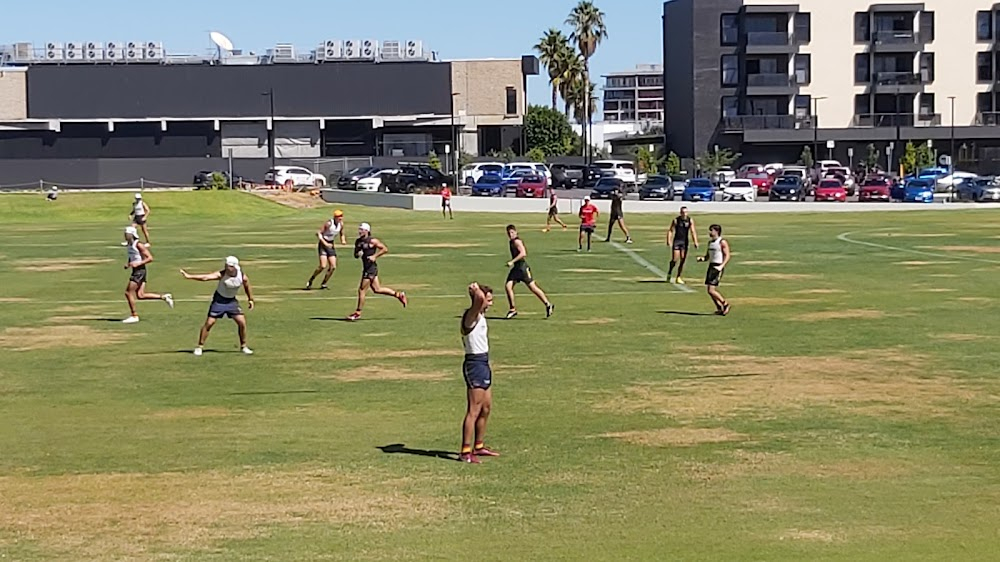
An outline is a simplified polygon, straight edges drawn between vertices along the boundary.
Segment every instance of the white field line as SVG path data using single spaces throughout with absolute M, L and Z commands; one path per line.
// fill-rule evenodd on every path
M 651 272 L 661 278 L 667 280 L 668 274 L 632 250 L 616 242 L 611 242 L 611 246 L 624 253 Z M 695 290 L 685 285 L 675 284 L 670 285 L 676 290 L 685 293 L 694 293 Z
M 859 245 L 894 251 L 924 256 L 942 258 L 949 260 L 954 259 L 1000 265 L 1000 261 L 979 258 L 957 254 L 945 254 L 898 247 L 872 242 L 856 240 L 849 237 L 857 232 L 847 232 L 837 236 L 838 240 L 849 243 Z

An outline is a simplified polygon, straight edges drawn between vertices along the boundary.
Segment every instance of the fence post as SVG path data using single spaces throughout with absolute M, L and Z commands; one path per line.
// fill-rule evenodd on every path
M 140 191 L 144 191 L 144 178 L 141 177 L 140 180 Z
M 44 192 L 44 180 L 40 179 L 39 182 L 39 188 L 41 192 Z

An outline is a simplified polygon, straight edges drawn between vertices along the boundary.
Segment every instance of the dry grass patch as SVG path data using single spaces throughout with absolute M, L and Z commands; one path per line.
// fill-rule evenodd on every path
M 895 265 L 912 266 L 923 266 L 946 265 L 951 265 L 957 263 L 953 261 L 904 261 L 902 262 L 896 262 Z
M 431 257 L 438 257 L 440 254 L 431 254 L 409 253 L 391 253 L 386 255 L 386 257 L 400 259 L 421 259 Z
M 809 274 L 792 274 L 770 273 L 762 273 L 758 274 L 754 274 L 743 276 L 752 279 L 759 280 L 778 281 L 785 280 L 789 281 L 804 280 L 813 278 L 816 276 Z
M 379 366 L 367 366 L 352 370 L 338 373 L 332 376 L 342 382 L 390 381 L 440 381 L 449 379 L 448 375 L 438 372 L 417 372 L 402 368 L 394 368 Z
M 602 437 L 618 439 L 634 445 L 661 447 L 693 446 L 702 444 L 741 441 L 745 440 L 748 436 L 722 428 L 663 428 L 663 429 L 640 431 L 633 431 L 603 434 Z
M 933 337 L 936 339 L 945 341 L 962 342 L 969 342 L 989 340 L 995 339 L 995 336 L 976 334 L 948 333 L 950 334 L 938 334 Z
M 994 299 L 986 297 L 961 297 L 956 299 L 963 302 L 980 303 L 988 303 L 993 302 Z
M 427 349 L 399 350 L 367 351 L 351 347 L 342 347 L 337 349 L 317 354 L 311 356 L 312 359 L 324 361 L 329 360 L 339 361 L 343 360 L 354 361 L 388 359 L 400 359 L 434 357 L 461 357 L 464 353 L 459 349 Z
M 578 320 L 573 322 L 574 324 L 581 325 L 605 325 L 617 322 L 617 319 L 607 318 L 592 318 L 590 319 Z
M 755 260 L 753 261 L 742 261 L 740 265 L 761 266 L 770 266 L 787 265 L 792 263 L 792 262 L 777 260 Z
M 17 327 L 7 328 L 0 332 L 0 347 L 16 351 L 27 351 L 62 347 L 85 348 L 96 346 L 113 345 L 126 342 L 134 334 L 94 329 L 88 326 L 74 325 L 58 325 L 41 327 Z
M 796 291 L 795 294 L 812 294 L 816 295 L 825 294 L 843 294 L 847 291 L 839 289 L 823 288 L 819 288 L 817 289 L 811 289 Z
M 411 247 L 433 249 L 458 249 L 482 247 L 484 244 L 476 243 L 428 243 L 426 244 L 417 244 L 411 245 Z
M 958 245 L 954 246 L 935 246 L 929 247 L 925 246 L 917 247 L 923 249 L 930 249 L 947 252 L 964 252 L 980 254 L 996 254 L 1000 253 L 1000 246 L 987 246 Z
M 386 332 L 381 332 L 383 333 L 377 333 L 361 334 L 361 337 L 373 338 L 377 338 L 388 337 L 394 334 Z
M 832 543 L 843 539 L 839 535 L 828 531 L 818 530 L 807 530 L 791 529 L 779 535 L 779 540 L 783 541 L 787 540 Z
M 729 343 L 716 342 L 712 343 L 707 343 L 700 345 L 686 345 L 675 347 L 676 351 L 683 353 L 698 354 L 730 354 L 739 351 L 738 347 Z
M 791 317 L 792 320 L 804 322 L 815 322 L 827 320 L 840 320 L 844 319 L 859 320 L 870 320 L 883 318 L 885 315 L 883 311 L 868 309 L 849 309 L 845 310 L 837 310 L 808 313 Z
M 818 299 L 798 299 L 774 297 L 742 297 L 734 300 L 739 306 L 784 306 L 800 304 L 805 304 L 818 302 Z
M 289 207 L 300 210 L 314 208 L 326 205 L 326 202 L 320 197 L 309 195 L 308 193 L 296 192 L 274 191 L 252 191 L 252 193 L 264 199 Z
M 559 271 L 565 273 L 588 274 L 608 274 L 621 273 L 621 270 L 602 269 L 580 268 L 573 269 L 563 269 Z
M 33 299 L 14 297 L 0 297 L 0 303 L 21 303 L 32 302 Z
M 114 260 L 107 258 L 53 258 L 51 259 L 40 259 L 18 260 L 14 262 L 14 266 L 18 271 L 27 272 L 51 272 L 77 270 L 103 264 L 112 263 Z
M 238 412 L 227 408 L 207 406 L 195 406 L 197 407 L 177 408 L 155 411 L 143 417 L 154 420 L 187 420 L 208 419 L 228 417 L 237 414 Z
M 957 292 L 956 289 L 936 287 L 918 287 L 913 290 L 917 292 L 932 293 L 944 293 Z

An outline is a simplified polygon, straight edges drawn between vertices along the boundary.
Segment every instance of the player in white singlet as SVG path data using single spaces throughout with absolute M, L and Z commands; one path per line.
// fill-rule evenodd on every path
M 722 227 L 716 223 L 709 227 L 710 242 L 705 256 L 699 257 L 698 262 L 708 261 L 709 265 L 706 275 L 706 285 L 707 291 L 717 309 L 716 315 L 727 316 L 730 310 L 730 305 L 723 295 L 718 290 L 725 268 L 730 260 L 731 254 L 728 242 L 722 238 Z
M 325 268 L 327 272 L 322 281 L 321 289 L 328 290 L 328 283 L 337 267 L 337 253 L 334 241 L 338 241 L 342 246 L 346 244 L 346 238 L 344 233 L 343 214 L 342 210 L 336 210 L 332 218 L 326 221 L 317 232 L 319 265 L 315 270 L 307 283 L 305 290 L 310 290 L 315 279 Z
M 127 254 L 127 262 L 123 268 L 131 270 L 130 279 L 125 290 L 125 294 L 130 310 L 130 316 L 123 321 L 123 323 L 130 324 L 139 322 L 139 318 L 136 308 L 136 302 L 140 300 L 164 300 L 172 310 L 174 302 L 171 294 L 167 293 L 162 295 L 145 291 L 147 276 L 146 264 L 153 262 L 153 257 L 147 247 L 139 243 L 138 234 L 134 226 L 125 227 L 124 234 L 125 243 Z
M 463 424 L 462 444 L 459 460 L 467 463 L 480 464 L 478 457 L 484 456 L 496 457 L 500 455 L 485 446 L 484 441 L 486 427 L 492 404 L 492 374 L 489 362 L 489 352 L 488 329 L 485 314 L 493 301 L 493 292 L 490 287 L 472 283 L 468 289 L 472 303 L 462 316 L 461 331 L 465 356 L 463 364 L 463 374 L 467 387 L 467 409 Z
M 250 356 L 254 353 L 247 345 L 247 327 L 245 315 L 239 305 L 237 296 L 241 288 L 245 291 L 248 301 L 249 310 L 254 310 L 254 301 L 248 276 L 242 271 L 238 259 L 232 255 L 225 259 L 225 266 L 223 270 L 211 273 L 199 275 L 193 275 L 181 269 L 181 273 L 186 279 L 206 282 L 214 281 L 218 282 L 206 320 L 200 331 L 198 345 L 193 354 L 201 357 L 203 348 L 210 331 L 215 324 L 217 320 L 225 316 L 234 320 L 238 327 L 241 352 Z
M 150 214 L 150 209 L 143 199 L 141 193 L 135 193 L 133 206 L 130 215 L 132 225 L 140 228 L 145 238 L 145 245 L 150 246 L 150 241 L 147 224 L 148 218 Z

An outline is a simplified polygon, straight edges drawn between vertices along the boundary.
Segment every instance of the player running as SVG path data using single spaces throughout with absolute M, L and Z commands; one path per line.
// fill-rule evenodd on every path
M 583 205 L 580 209 L 578 214 L 581 220 L 580 230 L 578 237 L 578 251 L 582 251 L 584 233 L 586 233 L 587 243 L 587 251 L 591 252 L 591 240 L 596 228 L 596 222 L 599 215 L 599 212 L 596 206 L 592 204 L 589 196 L 585 196 Z
M 234 320 L 238 327 L 241 353 L 252 356 L 253 352 L 247 345 L 247 326 L 246 319 L 237 299 L 241 286 L 247 295 L 249 311 L 254 309 L 254 300 L 249 279 L 242 270 L 236 257 L 230 256 L 225 259 L 225 266 L 223 270 L 211 273 L 199 275 L 191 275 L 183 269 L 179 270 L 185 279 L 205 282 L 219 281 L 213 296 L 205 323 L 200 330 L 198 345 L 193 352 L 195 356 L 202 356 L 203 348 L 210 332 L 217 320 L 225 316 Z
M 505 319 L 512 319 L 518 315 L 515 304 L 514 287 L 516 283 L 524 283 L 535 296 L 546 306 L 546 318 L 550 318 L 555 308 L 549 301 L 544 292 L 538 287 L 531 274 L 531 270 L 526 261 L 527 252 L 524 243 L 519 237 L 515 226 L 511 224 L 506 227 L 509 240 L 509 245 L 511 260 L 506 263 L 510 270 L 505 283 L 505 289 L 510 308 Z
M 731 255 L 729 243 L 722 237 L 722 227 L 716 223 L 709 227 L 710 242 L 705 256 L 698 257 L 697 261 L 701 262 L 705 261 L 709 262 L 705 283 L 708 293 L 717 309 L 716 314 L 723 316 L 729 315 L 730 307 L 729 303 L 718 290 L 719 285 L 726 266 L 730 260 Z
M 405 292 L 399 292 L 381 285 L 379 281 L 377 260 L 388 252 L 388 248 L 378 239 L 371 236 L 371 226 L 367 223 L 361 223 L 358 230 L 359 236 L 355 242 L 354 257 L 362 260 L 362 276 L 358 291 L 358 298 L 356 311 L 349 316 L 347 320 L 356 321 L 360 319 L 366 298 L 366 294 L 369 288 L 375 293 L 396 298 L 405 309 L 409 303 Z
M 150 214 L 150 209 L 143 199 L 141 193 L 135 193 L 134 199 L 135 199 L 130 215 L 132 221 L 132 225 L 140 228 L 145 238 L 145 245 L 150 246 L 150 241 L 147 224 L 148 218 Z
M 616 223 L 626 236 L 625 244 L 629 244 L 633 243 L 628 230 L 624 223 L 623 206 L 623 197 L 620 189 L 616 189 L 612 194 L 610 220 L 608 226 L 608 233 L 605 242 L 611 242 L 611 234 Z
M 315 270 L 307 283 L 305 290 L 311 290 L 313 282 L 324 269 L 328 271 L 322 280 L 321 290 L 327 290 L 329 281 L 337 268 L 337 254 L 335 242 L 338 238 L 341 245 L 346 246 L 346 239 L 343 229 L 343 214 L 342 210 L 335 210 L 332 218 L 326 221 L 317 232 L 319 265 Z
M 467 410 L 463 421 L 462 442 L 459 460 L 466 463 L 480 464 L 479 456 L 497 457 L 501 456 L 484 445 L 486 427 L 492 404 L 492 395 L 491 391 L 492 375 L 489 360 L 488 328 L 485 314 L 493 301 L 493 290 L 489 287 L 472 283 L 468 290 L 472 302 L 462 316 L 461 331 L 465 355 L 463 363 L 463 376 L 467 386 Z
M 448 218 L 449 215 L 453 221 L 453 216 L 452 207 L 451 203 L 452 193 L 449 187 L 446 186 L 442 189 L 441 194 L 442 214 L 443 218 Z
M 669 283 L 675 266 L 677 266 L 677 275 L 672 282 L 678 284 L 685 284 L 681 277 L 688 253 L 689 238 L 693 239 L 695 249 L 699 248 L 698 240 L 694 220 L 688 215 L 687 207 L 680 207 L 680 215 L 673 219 L 667 233 L 667 242 L 672 251 L 667 278 Z
M 121 322 L 128 324 L 132 324 L 140 321 L 136 308 L 136 301 L 141 300 L 163 300 L 173 310 L 174 303 L 171 293 L 159 294 L 146 292 L 145 288 L 147 281 L 147 272 L 146 265 L 154 260 L 146 245 L 139 244 L 138 232 L 133 225 L 125 228 L 124 235 L 127 252 L 127 262 L 124 268 L 132 270 L 125 292 L 126 297 L 130 311 L 130 316 Z
M 567 229 L 567 225 L 559 218 L 558 207 L 558 196 L 552 191 L 549 197 L 548 213 L 544 230 L 544 232 L 548 232 L 551 230 L 550 226 L 553 221 L 562 226 L 563 230 Z

